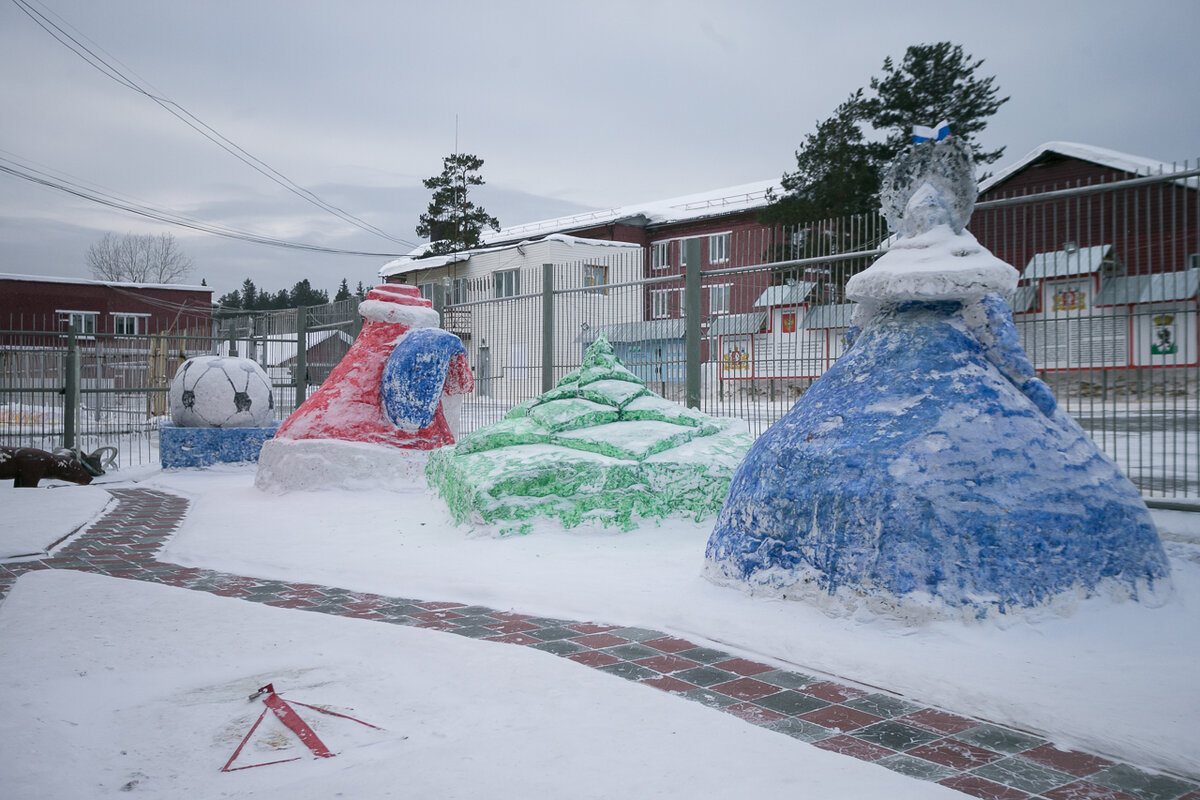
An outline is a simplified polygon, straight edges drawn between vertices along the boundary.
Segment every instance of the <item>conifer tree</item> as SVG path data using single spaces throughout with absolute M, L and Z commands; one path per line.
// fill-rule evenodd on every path
M 866 141 L 863 131 L 863 90 L 859 89 L 836 109 L 831 117 L 818 124 L 815 132 L 807 135 L 796 155 L 797 169 L 793 172 L 785 172 L 781 179 L 782 193 L 760 215 L 761 222 L 787 224 L 803 221 L 814 221 L 861 212 L 870 208 L 872 199 L 878 190 L 879 161 L 877 149 Z
M 872 78 L 870 84 L 875 96 L 866 102 L 865 111 L 873 127 L 887 133 L 886 151 L 893 156 L 909 144 L 912 125 L 932 126 L 944 121 L 949 121 L 951 133 L 971 143 L 976 163 L 989 164 L 1000 158 L 1005 148 L 984 152 L 977 149 L 975 136 L 986 128 L 988 121 L 1010 97 L 1000 97 L 994 76 L 979 78 L 975 74 L 985 61 L 964 53 L 962 46 L 946 42 L 909 46 L 899 66 L 889 57 L 884 59 L 882 77 Z
M 335 302 L 351 299 L 351 294 L 347 280 L 343 278 L 334 297 Z
M 484 226 L 499 231 L 499 221 L 469 199 L 470 187 L 483 185 L 485 180 L 478 174 L 484 160 L 470 154 L 455 153 L 443 159 L 444 166 L 441 175 L 423 180 L 425 187 L 434 190 L 426 213 L 421 214 L 416 233 L 431 240 L 432 245 L 428 251 L 429 255 L 459 252 L 479 245 Z
M 796 171 L 782 174 L 782 191 L 759 216 L 765 224 L 793 224 L 876 210 L 879 175 L 883 166 L 910 144 L 913 125 L 932 126 L 947 120 L 953 133 L 975 146 L 976 136 L 985 129 L 990 118 L 1010 98 L 1000 98 L 994 75 L 982 79 L 975 74 L 985 61 L 964 53 L 962 46 L 943 42 L 909 46 L 899 66 L 889 56 L 884 59 L 881 76 L 870 79 L 871 95 L 859 89 L 835 110 L 830 118 L 818 124 L 815 132 L 807 135 L 796 154 Z M 1004 147 L 988 152 L 975 151 L 976 163 L 990 164 L 1002 156 Z M 881 133 L 885 141 L 872 141 Z

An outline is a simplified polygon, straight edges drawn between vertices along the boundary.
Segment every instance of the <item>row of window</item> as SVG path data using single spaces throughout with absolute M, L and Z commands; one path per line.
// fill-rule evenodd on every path
M 651 268 L 661 270 L 671 266 L 672 244 L 676 245 L 674 249 L 678 256 L 678 264 L 682 267 L 687 267 L 687 239 L 658 241 L 651 244 Z M 707 236 L 708 246 L 708 261 L 709 265 L 727 263 L 730 258 L 730 246 L 731 234 L 727 232 Z
M 147 333 L 146 321 L 150 314 L 124 313 L 111 313 L 113 320 L 113 334 L 120 336 L 133 336 Z M 97 331 L 97 322 L 100 315 L 99 312 L 91 312 L 58 310 L 57 313 L 64 326 L 75 325 L 78 335 L 95 335 Z
M 687 316 L 684 291 L 682 288 L 650 290 L 651 308 L 651 318 L 656 319 L 662 319 L 671 317 L 671 298 L 672 294 L 678 294 L 679 316 Z M 709 304 L 709 314 L 726 314 L 730 313 L 732 284 L 707 285 Z
M 678 254 L 678 262 L 681 267 L 687 267 L 685 239 L 651 243 L 651 267 L 657 271 L 671 266 L 671 244 L 677 245 L 674 249 Z M 492 275 L 492 296 L 499 299 L 518 296 L 521 291 L 519 269 L 496 271 Z M 727 263 L 730 258 L 730 247 L 731 233 L 707 235 L 709 265 Z M 608 283 L 608 267 L 603 265 L 583 265 L 583 286 L 592 287 L 593 292 L 603 294 L 608 293 L 604 288 Z M 710 307 L 713 313 L 729 313 L 729 285 L 710 287 Z M 455 304 L 466 302 L 469 285 L 468 278 L 459 278 L 452 282 L 446 303 Z M 667 310 L 659 313 L 657 309 L 666 307 L 666 300 L 661 299 L 667 292 L 676 290 L 662 290 L 652 293 L 655 319 L 669 316 Z M 436 283 L 418 283 L 422 297 L 433 301 Z
M 492 273 L 493 297 L 498 298 L 514 297 L 520 294 L 520 269 L 512 269 Z M 583 285 L 590 288 L 592 293 L 607 294 L 608 274 L 608 265 L 583 265 Z M 445 299 L 448 304 L 457 304 L 467 302 L 470 285 L 467 277 L 452 280 L 450 297 Z M 417 284 L 422 297 L 433 301 L 436 284 L 432 282 Z

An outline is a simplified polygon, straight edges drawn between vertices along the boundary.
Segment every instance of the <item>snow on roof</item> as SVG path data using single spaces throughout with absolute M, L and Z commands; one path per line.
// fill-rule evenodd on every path
M 1095 299 L 1095 305 L 1102 306 L 1160 302 L 1193 299 L 1200 293 L 1200 267 L 1175 272 L 1116 277 L 1105 284 Z
M 583 331 L 576 337 L 575 342 L 590 343 L 594 341 L 603 333 L 610 342 L 623 343 L 658 340 L 681 339 L 685 336 L 686 319 L 678 318 L 591 326 Z
M 647 224 L 663 224 L 698 219 L 705 217 L 761 208 L 767 205 L 767 191 L 781 189 L 777 180 L 766 180 L 672 198 L 638 203 L 513 226 L 484 236 L 485 241 L 508 241 L 515 237 L 526 237 L 546 233 L 581 229 L 628 219 L 644 219 Z
M 724 315 L 714 317 L 708 331 L 708 336 L 750 334 L 757 334 L 762 330 L 767 316 L 767 312 L 753 312 L 749 313 Z
M 814 329 L 845 328 L 849 327 L 852 313 L 857 303 L 842 303 L 838 304 L 816 305 L 805 316 L 800 326 L 803 329 Z
M 1035 254 L 1022 273 L 1022 280 L 1033 280 L 1095 274 L 1106 264 L 1112 267 L 1115 263 L 1111 245 L 1105 244 L 1083 248 L 1071 247 L 1060 250 Z
M 1123 172 L 1141 175 L 1168 173 L 1175 167 L 1157 160 L 1090 145 L 1068 142 L 1048 142 L 1041 145 L 1014 163 L 1003 169 L 979 185 L 979 194 L 983 193 L 1012 177 L 1047 153 L 1053 153 L 1093 163 Z M 1195 187 L 1196 183 L 1195 179 L 1188 179 L 1185 184 Z
M 775 285 L 767 287 L 755 302 L 753 307 L 757 308 L 799 304 L 803 302 L 817 285 L 817 282 L 805 281 L 791 282 L 784 285 Z
M 535 240 L 527 239 L 517 242 L 494 246 L 486 246 L 456 253 L 425 257 L 421 257 L 433 245 L 429 244 L 422 245 L 406 255 L 388 262 L 380 268 L 379 275 L 384 277 L 434 269 L 454 263 L 467 261 L 474 256 L 536 245 L 541 242 L 559 242 L 572 247 L 579 244 L 620 248 L 639 248 L 638 244 L 583 238 L 560 234 L 552 234 Z
M 296 357 L 298 348 L 296 333 L 255 337 L 253 341 L 257 349 L 258 356 L 257 360 L 264 365 L 273 367 L 287 363 Z M 307 351 L 336 335 L 348 346 L 353 343 L 353 337 L 339 330 L 324 330 L 306 332 Z M 241 339 L 235 341 L 244 342 L 249 340 Z
M 179 284 L 166 284 L 97 280 L 66 277 L 0 273 L 0 280 L 93 285 L 130 289 L 163 289 L 213 293 L 213 288 L 206 286 Z

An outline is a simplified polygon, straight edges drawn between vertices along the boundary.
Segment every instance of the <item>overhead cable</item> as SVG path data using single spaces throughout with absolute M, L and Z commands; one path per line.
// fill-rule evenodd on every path
M 297 184 L 274 168 L 254 156 L 202 121 L 178 103 L 158 94 L 99 55 L 25 0 L 11 0 L 15 5 L 45 31 L 91 66 L 117 83 L 148 98 L 225 151 L 293 194 L 359 228 L 399 244 L 416 248 L 416 243 L 387 233 L 377 227 L 322 199 L 311 191 Z
M 112 208 L 159 221 L 210 234 L 253 243 L 299 250 L 341 255 L 365 256 L 383 258 L 395 258 L 402 254 L 349 250 L 289 241 L 256 234 L 191 218 L 171 211 L 155 208 L 132 200 L 120 198 L 104 191 L 87 187 L 60 176 L 55 176 L 27 165 L 0 156 L 0 172 L 16 177 Z

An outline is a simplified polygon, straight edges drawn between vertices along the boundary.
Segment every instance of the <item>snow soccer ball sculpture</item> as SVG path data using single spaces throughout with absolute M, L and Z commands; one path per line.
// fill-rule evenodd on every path
M 447 503 L 455 521 L 490 528 L 501 534 L 528 532 L 535 517 L 555 519 L 566 529 L 581 525 L 630 530 L 639 518 L 656 519 L 677 515 L 699 520 L 716 514 L 735 468 L 751 443 L 742 423 L 708 416 L 659 397 L 621 363 L 603 335 L 586 350 L 582 366 L 561 379 L 555 388 L 514 408 L 501 421 L 474 431 L 455 445 L 431 452 L 426 472 L 428 483 Z
M 168 397 L 172 420 L 177 427 L 260 428 L 269 426 L 273 420 L 274 399 L 270 380 L 261 367 L 252 360 L 234 357 L 201 356 L 189 359 L 180 366 L 170 387 Z
M 1020 346 L 1006 296 L 1016 288 L 1017 272 L 984 249 L 966 229 L 974 186 L 969 150 L 960 139 L 924 143 L 892 166 L 884 181 L 885 214 L 899 236 L 882 258 L 847 282 L 846 295 L 857 302 L 845 353 L 752 448 L 736 473 L 706 550 L 706 577 L 756 593 L 809 601 L 836 614 L 863 610 L 914 622 L 937 617 L 977 618 L 1047 606 L 1066 613 L 1079 597 L 1097 596 L 1159 603 L 1171 589 L 1166 557 L 1141 494 L 1056 401 Z

